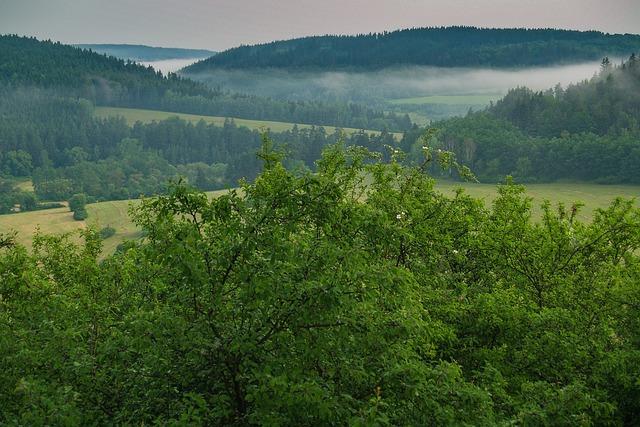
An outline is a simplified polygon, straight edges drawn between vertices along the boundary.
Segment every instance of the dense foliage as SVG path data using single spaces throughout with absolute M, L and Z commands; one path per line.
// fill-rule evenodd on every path
M 39 205 L 37 198 L 33 193 L 22 190 L 16 185 L 16 183 L 10 180 L 0 179 L 0 214 L 7 214 L 16 211 L 16 207 L 19 207 L 20 211 L 30 211 L 38 209 Z
M 316 36 L 251 46 L 242 46 L 228 50 L 186 68 L 187 73 L 196 73 L 218 68 L 245 68 L 378 69 L 386 67 L 409 65 L 422 65 L 452 67 L 500 67 L 537 66 L 598 59 L 606 55 L 625 56 L 640 49 L 640 35 L 629 35 L 609 34 L 593 31 L 586 32 L 551 29 L 490 29 L 470 27 L 442 27 L 438 28 L 418 28 L 353 36 Z
M 453 151 L 485 181 L 495 182 L 510 174 L 520 181 L 553 181 L 561 179 L 607 183 L 640 183 L 640 61 L 634 56 L 616 68 L 605 59 L 601 73 L 590 80 L 565 88 L 557 87 L 553 90 L 534 92 L 525 88 L 514 89 L 488 110 L 441 122 L 434 125 L 442 130 L 439 139 L 442 147 Z
M 151 68 L 62 44 L 22 37 L 0 35 L 0 98 L 9 97 L 0 110 L 9 109 L 18 101 L 12 93 L 13 89 L 27 87 L 47 88 L 49 98 L 55 94 L 62 97 L 83 98 L 97 105 L 133 107 L 207 115 L 360 128 L 402 130 L 412 126 L 409 117 L 375 111 L 360 105 L 330 104 L 315 102 L 287 102 L 244 95 L 225 93 L 173 74 L 165 76 Z
M 253 179 L 261 169 L 254 155 L 261 145 L 261 133 L 237 126 L 229 119 L 224 126 L 207 125 L 204 121 L 194 124 L 176 118 L 145 124 L 139 123 L 130 128 L 122 118 L 99 119 L 93 115 L 93 106 L 87 101 L 58 96 L 55 92 L 37 89 L 22 89 L 8 92 L 0 101 L 0 174 L 16 177 L 33 177 L 37 195 L 46 200 L 65 200 L 75 193 L 85 193 L 97 199 L 124 199 L 163 192 L 169 180 L 182 175 L 201 190 L 210 190 L 235 185 L 239 178 Z M 291 155 L 291 164 L 312 168 L 323 147 L 338 140 L 340 133 L 329 134 L 321 127 L 306 129 L 295 128 L 290 131 L 272 134 L 281 146 L 285 146 Z M 359 132 L 347 139 L 349 143 L 381 148 L 386 144 L 393 144 L 393 137 L 384 131 L 379 137 Z
M 553 137 L 561 136 L 563 132 L 572 134 L 589 132 L 599 135 L 620 133 L 626 130 L 640 130 L 640 59 L 633 53 L 628 60 L 617 66 L 612 65 L 607 57 L 603 60 L 601 72 L 591 80 L 572 85 L 564 89 L 559 86 L 552 90 L 536 92 L 526 88 L 513 89 L 502 99 L 489 109 L 492 115 L 510 121 L 527 133 L 534 136 Z
M 0 423 L 7 425 L 562 425 L 632 425 L 640 415 L 640 211 L 620 199 L 586 225 L 574 219 L 578 207 L 553 209 L 547 205 L 541 222 L 531 222 L 531 205 L 518 186 L 506 184 L 490 210 L 461 192 L 451 199 L 437 193 L 423 166 L 411 168 L 401 166 L 397 152 L 390 164 L 378 161 L 361 148 L 327 150 L 315 173 L 289 173 L 267 143 L 261 153 L 266 170 L 251 184 L 213 200 L 196 191 L 178 186 L 167 196 L 145 201 L 134 215 L 146 232 L 146 239 L 99 263 L 100 235 L 87 231 L 85 244 L 77 247 L 64 238 L 41 236 L 35 240 L 33 255 L 4 236 L 0 243 L 0 335 Z M 445 166 L 451 164 L 450 153 L 439 153 Z M 425 147 L 426 160 L 437 155 Z

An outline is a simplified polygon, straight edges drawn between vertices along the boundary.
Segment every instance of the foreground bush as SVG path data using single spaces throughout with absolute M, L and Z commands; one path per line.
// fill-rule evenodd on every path
M 423 167 L 407 168 L 395 160 L 385 165 L 364 151 L 335 148 L 326 151 L 316 174 L 295 175 L 284 169 L 278 156 L 266 149 L 262 154 L 265 170 L 253 184 L 210 201 L 205 194 L 178 186 L 167 196 L 145 201 L 134 216 L 146 233 L 146 239 L 99 263 L 100 236 L 88 231 L 80 248 L 63 238 L 42 236 L 35 239 L 33 255 L 7 241 L 0 258 L 0 422 L 7 424 L 360 425 L 617 425 L 634 423 L 640 413 L 640 274 L 640 212 L 621 199 L 587 225 L 576 221 L 576 208 L 547 208 L 541 222 L 532 222 L 530 204 L 520 187 L 506 184 L 490 210 L 461 192 L 451 199 L 436 192 Z

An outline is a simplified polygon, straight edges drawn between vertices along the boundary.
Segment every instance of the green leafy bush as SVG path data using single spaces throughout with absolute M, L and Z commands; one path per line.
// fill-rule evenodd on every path
M 73 211 L 73 219 L 79 221 L 80 221 L 84 220 L 88 218 L 88 211 L 87 213 L 86 209 L 83 208 L 81 209 L 80 209 Z
M 116 229 L 110 226 L 106 227 L 102 228 L 99 233 L 100 237 L 104 240 L 115 235 L 116 233 Z

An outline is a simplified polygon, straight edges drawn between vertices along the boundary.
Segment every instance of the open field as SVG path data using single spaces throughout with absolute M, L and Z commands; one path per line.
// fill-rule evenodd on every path
M 104 241 L 104 253 L 112 253 L 119 244 L 126 240 L 136 239 L 141 233 L 132 222 L 128 214 L 129 206 L 138 204 L 139 200 L 103 202 L 87 205 L 89 216 L 88 221 L 74 221 L 71 212 L 66 208 L 62 208 L 0 216 L 0 234 L 15 230 L 18 234 L 18 241 L 30 248 L 33 233 L 38 229 L 44 234 L 55 234 L 75 231 L 90 226 L 100 229 L 107 226 L 115 228 L 116 234 Z M 561 202 L 568 206 L 575 202 L 581 202 L 585 205 L 578 217 L 584 221 L 591 221 L 595 209 L 607 207 L 616 196 L 640 199 L 640 186 L 583 184 L 569 183 L 555 183 L 553 184 L 532 184 L 527 186 L 527 194 L 534 199 L 534 217 L 539 218 L 541 211 L 539 207 L 544 200 L 549 200 L 554 204 Z M 496 186 L 492 184 L 479 184 L 439 181 L 435 188 L 446 194 L 452 194 L 456 188 L 461 187 L 474 197 L 482 199 L 488 207 L 497 196 Z M 225 193 L 226 190 L 207 193 L 212 197 Z
M 154 121 L 161 121 L 173 117 L 177 117 L 195 124 L 202 120 L 209 124 L 218 126 L 222 126 L 227 118 L 223 117 L 198 115 L 150 110 L 126 108 L 104 107 L 95 107 L 95 114 L 99 117 L 107 117 L 120 116 L 124 117 L 129 125 L 133 125 L 137 122 L 148 123 Z M 281 132 L 293 129 L 294 123 L 271 121 L 252 120 L 236 118 L 232 118 L 237 126 L 260 130 L 266 129 L 276 132 Z M 323 126 L 328 132 L 332 132 L 337 129 L 342 129 L 345 133 L 350 134 L 356 133 L 361 130 L 353 128 L 337 128 L 330 126 Z M 307 129 L 312 127 L 312 125 L 304 124 L 297 124 L 298 128 L 303 129 Z M 379 135 L 380 131 L 366 130 L 368 134 Z M 398 140 L 402 137 L 402 133 L 393 133 Z
M 396 99 L 388 101 L 392 104 L 397 105 L 404 104 L 417 105 L 434 104 L 457 105 L 488 105 L 491 101 L 495 101 L 501 98 L 503 95 L 495 94 L 485 94 L 481 95 L 441 95 Z
M 16 183 L 16 187 L 22 191 L 33 192 L 34 190 L 32 182 L 30 179 L 19 179 Z
M 539 218 L 541 214 L 540 206 L 544 200 L 549 200 L 552 204 L 563 203 L 569 208 L 574 202 L 581 202 L 585 205 L 578 214 L 578 218 L 583 221 L 591 221 L 594 211 L 599 208 L 606 208 L 616 197 L 631 198 L 637 198 L 636 205 L 640 206 L 640 186 L 628 185 L 606 185 L 575 183 L 553 183 L 549 184 L 526 184 L 526 194 L 533 199 L 533 210 L 534 218 Z M 497 195 L 496 184 L 482 184 L 439 181 L 436 187 L 445 194 L 452 194 L 456 188 L 462 187 L 469 194 L 484 201 L 489 207 Z
M 130 207 L 138 205 L 140 200 L 109 201 L 85 205 L 89 216 L 86 221 L 75 221 L 68 208 L 60 208 L 6 215 L 0 215 L 0 233 L 17 232 L 17 238 L 18 242 L 30 248 L 32 243 L 33 234 L 38 230 L 44 234 L 59 234 L 76 232 L 89 226 L 99 230 L 108 226 L 113 227 L 116 231 L 115 235 L 105 240 L 103 248 L 105 253 L 113 253 L 119 244 L 126 240 L 137 239 L 140 235 L 140 231 L 133 223 L 128 213 Z M 227 190 L 221 190 L 207 193 L 211 198 L 224 194 Z

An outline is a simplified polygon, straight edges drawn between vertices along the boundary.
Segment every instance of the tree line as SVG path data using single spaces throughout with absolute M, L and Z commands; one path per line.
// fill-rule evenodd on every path
M 232 48 L 185 68 L 186 73 L 199 73 L 218 68 L 240 69 L 264 68 L 311 69 L 321 70 L 344 69 L 373 70 L 390 67 L 411 65 L 449 67 L 500 67 L 539 66 L 593 60 L 609 55 L 622 57 L 640 49 L 640 36 L 631 34 L 607 34 L 595 31 L 576 31 L 553 29 L 503 29 L 456 26 L 449 27 L 415 28 L 388 32 L 363 34 L 354 36 L 317 36 Z

